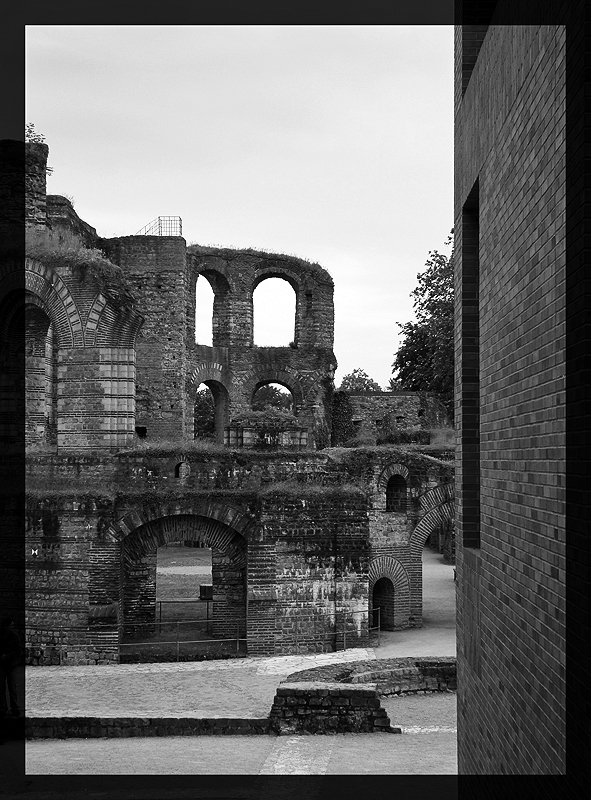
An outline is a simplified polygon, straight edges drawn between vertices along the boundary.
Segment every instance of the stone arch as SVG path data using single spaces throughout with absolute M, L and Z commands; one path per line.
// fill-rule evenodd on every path
M 370 608 L 373 609 L 373 598 L 375 585 L 382 579 L 388 579 L 392 585 L 392 604 L 387 613 L 388 623 L 392 626 L 384 629 L 398 630 L 409 626 L 409 622 L 411 603 L 411 589 L 409 575 L 401 562 L 390 556 L 378 556 L 370 561 L 369 568 L 369 592 Z

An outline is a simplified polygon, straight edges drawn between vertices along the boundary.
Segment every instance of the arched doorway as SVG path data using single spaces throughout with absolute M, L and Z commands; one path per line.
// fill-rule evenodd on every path
M 381 630 L 387 630 L 392 631 L 395 627 L 395 597 L 394 586 L 391 580 L 386 577 L 381 577 L 374 585 L 372 595 L 372 607 L 375 616 L 376 609 L 380 608 L 379 621 L 379 626 Z
M 235 530 L 218 520 L 199 515 L 181 514 L 155 519 L 136 528 L 122 542 L 122 613 L 123 635 L 121 658 L 125 661 L 129 643 L 133 640 L 152 641 L 155 649 L 163 629 L 160 607 L 157 601 L 157 555 L 159 547 L 178 542 L 191 542 L 211 551 L 211 573 L 212 595 L 203 599 L 204 604 L 209 601 L 207 625 L 197 625 L 202 615 L 197 616 L 192 627 L 178 623 L 176 627 L 177 636 L 183 627 L 183 641 L 191 641 L 193 646 L 188 649 L 183 645 L 185 651 L 184 660 L 190 655 L 199 657 L 203 654 L 217 655 L 244 650 L 246 635 L 246 583 L 247 549 L 246 539 Z M 229 642 L 228 647 L 214 647 L 216 642 Z M 198 581 L 195 579 L 195 597 L 198 593 Z M 209 646 L 202 648 L 198 645 L 201 640 Z M 142 648 L 149 654 L 149 647 Z

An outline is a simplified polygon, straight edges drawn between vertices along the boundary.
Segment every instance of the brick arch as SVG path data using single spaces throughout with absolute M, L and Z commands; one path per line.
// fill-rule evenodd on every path
M 410 592 L 409 576 L 401 562 L 390 556 L 378 556 L 370 561 L 369 568 L 369 580 L 370 588 L 372 588 L 376 581 L 383 577 L 389 578 L 392 582 L 395 588 L 399 588 L 404 589 L 405 585 Z
M 422 550 L 430 534 L 444 524 L 454 519 L 454 502 L 452 498 L 446 499 L 427 509 L 421 517 L 413 531 L 410 542 L 411 555 L 413 559 L 420 559 Z
M 122 542 L 135 530 L 152 522 L 160 519 L 178 516 L 190 517 L 200 517 L 216 521 L 224 525 L 247 540 L 256 528 L 256 524 L 240 510 L 227 504 L 223 504 L 203 498 L 183 503 L 157 504 L 143 507 L 129 512 L 106 530 L 105 536 L 108 541 Z
M 120 544 L 120 557 L 121 573 L 120 594 L 125 624 L 132 624 L 140 622 L 149 623 L 155 622 L 157 553 L 159 547 L 173 541 L 197 541 L 212 549 L 212 578 L 215 590 L 211 620 L 213 636 L 246 635 L 247 539 L 238 529 L 240 520 L 232 516 L 233 509 L 225 508 L 225 518 L 221 507 L 204 507 L 200 510 L 208 514 L 182 513 L 182 509 L 168 509 L 171 513 L 152 518 L 130 531 Z
M 68 288 L 59 275 L 38 261 L 27 258 L 25 261 L 24 282 L 22 265 L 14 261 L 8 262 L 0 267 L 0 303 L 4 302 L 13 292 L 17 300 L 17 306 L 29 302 L 38 306 L 46 313 L 53 325 L 58 346 L 65 348 L 84 346 L 83 328 L 78 308 Z M 23 299 L 23 288 L 26 294 Z M 6 334 L 4 329 L 2 335 Z
M 226 374 L 228 369 L 222 364 L 218 362 L 203 362 L 195 367 L 187 379 L 187 388 L 189 392 L 196 392 L 199 385 L 208 381 L 214 381 L 224 387 L 229 394 L 230 388 L 230 382 L 229 378 Z
M 285 386 L 292 394 L 296 410 L 302 409 L 304 401 L 303 380 L 301 375 L 294 370 L 288 368 L 284 370 L 274 369 L 275 368 L 267 369 L 261 368 L 260 370 L 252 371 L 245 377 L 243 385 L 245 394 L 248 400 L 251 405 L 253 396 L 257 389 L 261 386 L 270 383 L 278 383 Z
M 95 298 L 89 311 L 85 325 L 85 342 L 87 346 L 124 347 L 134 347 L 138 331 L 143 323 L 144 319 L 136 310 L 128 307 L 124 308 L 115 307 L 103 293 L 99 292 Z
M 392 619 L 392 629 L 399 629 L 408 627 L 411 607 L 411 591 L 409 575 L 401 562 L 390 556 L 378 556 L 370 561 L 369 568 L 369 599 L 370 605 L 373 609 L 373 593 L 376 583 L 383 578 L 389 579 L 393 587 L 393 607 L 389 613 Z
M 84 347 L 84 341 L 83 326 L 78 308 L 70 291 L 60 276 L 54 271 L 39 262 L 29 259 L 25 259 L 25 287 L 27 291 L 36 296 L 42 301 L 53 324 L 59 347 Z
M 191 514 L 178 514 L 151 520 L 137 528 L 124 541 L 124 561 L 131 561 L 170 542 L 185 540 L 197 541 L 207 546 L 218 550 L 231 560 L 235 568 L 244 568 L 246 564 L 246 539 L 235 530 L 218 520 Z
M 407 484 L 408 488 L 410 484 L 410 474 L 408 468 L 401 464 L 388 464 L 382 471 L 377 482 L 377 491 L 385 493 L 389 479 L 394 475 L 399 475 L 403 477 Z

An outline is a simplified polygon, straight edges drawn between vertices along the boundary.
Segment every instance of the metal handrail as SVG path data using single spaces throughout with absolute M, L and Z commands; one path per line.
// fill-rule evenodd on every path
M 135 235 L 177 236 L 182 236 L 182 220 L 180 216 L 159 216 L 139 230 Z

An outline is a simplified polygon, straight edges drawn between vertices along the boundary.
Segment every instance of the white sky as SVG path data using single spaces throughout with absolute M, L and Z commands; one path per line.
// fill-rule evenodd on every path
M 339 365 L 335 383 L 358 366 L 386 388 L 399 339 L 397 323 L 413 319 L 411 293 L 431 249 L 447 253 L 444 243 L 453 224 L 453 26 L 27 26 L 27 118 L 46 139 L 54 172 L 48 180 L 48 193 L 72 196 L 79 215 L 105 237 L 133 234 L 159 215 L 181 215 L 186 242 L 233 247 L 250 247 L 300 256 L 325 266 L 335 281 L 335 352 Z M 286 317 L 279 301 L 268 303 L 270 325 L 278 325 Z M 273 343 L 286 345 L 293 335 L 288 332 Z

